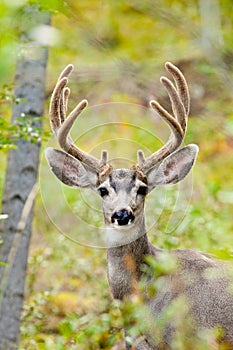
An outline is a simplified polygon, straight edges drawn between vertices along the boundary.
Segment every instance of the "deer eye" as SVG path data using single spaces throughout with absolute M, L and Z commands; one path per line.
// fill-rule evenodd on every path
M 145 195 L 147 194 L 148 190 L 147 186 L 140 186 L 137 191 L 137 194 L 140 195 L 146 196 Z
M 100 193 L 101 197 L 103 197 L 109 194 L 108 190 L 104 187 L 102 187 L 98 189 L 99 193 Z

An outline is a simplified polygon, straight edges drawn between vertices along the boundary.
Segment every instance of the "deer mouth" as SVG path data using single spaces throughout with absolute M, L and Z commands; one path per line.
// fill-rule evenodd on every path
M 119 211 L 118 211 L 113 214 L 111 218 L 111 222 L 120 226 L 129 225 L 133 223 L 135 218 L 135 217 L 132 212 L 124 209 Z

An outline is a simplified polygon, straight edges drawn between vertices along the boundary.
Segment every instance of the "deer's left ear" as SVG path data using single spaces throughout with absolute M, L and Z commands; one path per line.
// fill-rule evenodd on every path
M 93 174 L 92 172 L 85 168 L 81 162 L 67 153 L 50 147 L 45 150 L 45 155 L 48 162 L 52 171 L 56 176 L 59 180 L 68 186 L 76 188 L 83 188 L 87 187 L 95 189 L 97 180 L 97 174 Z
M 158 168 L 153 168 L 155 169 L 150 170 L 147 176 L 149 191 L 158 186 L 162 186 L 171 184 L 175 184 L 182 180 L 190 171 L 194 163 L 199 149 L 197 145 L 191 144 L 173 153 L 164 159 Z

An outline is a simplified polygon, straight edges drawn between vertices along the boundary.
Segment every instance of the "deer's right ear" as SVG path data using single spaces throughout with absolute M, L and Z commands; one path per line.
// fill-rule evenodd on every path
M 168 185 L 175 184 L 182 180 L 190 171 L 193 166 L 198 153 L 199 149 L 197 145 L 191 144 L 171 154 L 164 159 L 159 166 L 159 167 L 151 170 L 148 175 L 148 181 L 149 191 L 158 186 L 163 186 Z
M 68 154 L 59 150 L 51 148 L 47 148 L 45 151 L 45 156 L 49 164 L 52 171 L 60 181 L 67 185 L 71 187 L 78 188 L 82 188 L 87 187 L 94 188 L 96 183 L 97 177 L 93 173 L 88 171 L 82 164 L 81 162 Z

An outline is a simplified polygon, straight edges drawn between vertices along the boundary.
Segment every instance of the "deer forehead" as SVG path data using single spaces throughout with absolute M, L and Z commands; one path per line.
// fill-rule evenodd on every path
M 106 180 L 101 184 L 101 188 L 103 186 L 109 186 L 113 188 L 115 192 L 120 192 L 118 191 L 123 190 L 129 192 L 135 187 L 142 185 L 146 185 L 138 178 L 136 171 L 129 169 L 113 169 Z

